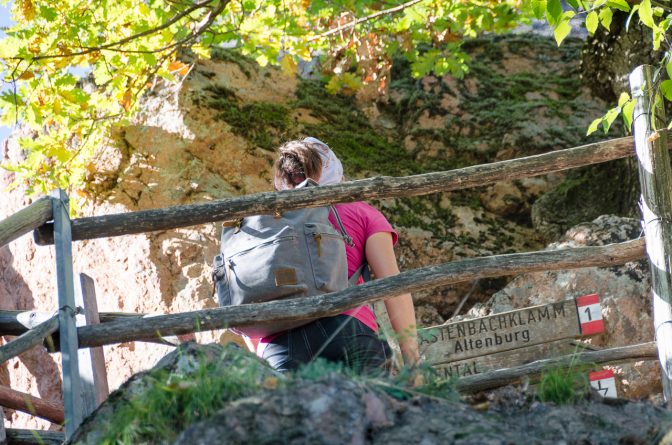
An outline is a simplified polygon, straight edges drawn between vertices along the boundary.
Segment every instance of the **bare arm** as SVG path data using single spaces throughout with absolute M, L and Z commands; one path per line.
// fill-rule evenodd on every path
M 410 366 L 416 363 L 419 359 L 416 328 L 415 312 L 411 293 L 406 293 L 387 299 L 385 305 L 393 328 L 399 339 L 401 349 L 405 364 Z M 369 237 L 366 242 L 365 252 L 367 260 L 377 278 L 382 278 L 399 274 L 396 258 L 393 248 L 392 235 L 387 232 L 378 232 Z

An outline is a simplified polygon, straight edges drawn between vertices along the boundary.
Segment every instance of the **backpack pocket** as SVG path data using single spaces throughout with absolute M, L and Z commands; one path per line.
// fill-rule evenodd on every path
M 308 253 L 311 265 L 311 269 L 316 289 L 326 293 L 332 292 L 344 289 L 348 287 L 347 276 L 347 263 L 343 236 L 337 233 L 330 225 L 319 223 L 305 223 L 304 230 Z
M 305 295 L 308 289 L 305 283 L 305 278 L 303 269 L 305 263 L 299 255 L 298 238 L 290 228 L 283 230 L 274 237 L 261 240 L 255 245 L 225 258 L 228 282 L 230 287 L 233 305 L 264 302 L 272 300 Z

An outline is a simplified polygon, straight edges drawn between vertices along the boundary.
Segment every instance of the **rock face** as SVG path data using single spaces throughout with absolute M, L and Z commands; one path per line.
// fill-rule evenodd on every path
M 555 302 L 595 293 L 599 295 L 606 332 L 588 338 L 584 341 L 593 347 L 604 348 L 622 346 L 653 341 L 652 299 L 649 266 L 645 259 L 610 268 L 588 268 L 527 274 L 518 276 L 484 305 L 473 308 L 471 313 L 481 316 L 541 304 Z M 596 246 L 636 239 L 641 236 L 641 223 L 637 220 L 609 215 L 604 215 L 589 223 L 579 225 L 569 230 L 559 242 L 550 245 L 547 249 L 556 249 L 586 246 Z M 621 397 L 640 398 L 661 392 L 659 364 L 655 361 L 615 366 L 609 366 L 618 377 L 617 390 Z
M 465 45 L 473 60 L 471 72 L 463 79 L 429 77 L 419 80 L 410 78 L 410 66 L 395 64 L 388 103 L 356 104 L 352 98 L 328 95 L 321 83 L 286 77 L 279 70 L 260 67 L 226 53 L 217 54 L 212 61 L 199 62 L 179 87 L 159 86 L 145 97 L 143 109 L 129 126 L 117 129 L 109 146 L 99 148 L 100 165 L 89 177 L 92 194 L 78 198 L 80 216 L 103 215 L 191 203 L 269 190 L 273 148 L 287 139 L 311 135 L 326 141 L 342 159 L 347 173 L 353 178 L 381 175 L 397 176 L 456 168 L 575 146 L 591 140 L 583 136 L 588 123 L 606 107 L 579 82 L 578 63 L 581 41 L 570 39 L 560 48 L 546 38 L 522 35 L 504 38 L 480 39 Z M 497 184 L 475 190 L 376 203 L 401 233 L 397 253 L 402 270 L 479 255 L 536 250 L 543 245 L 529 214 L 534 201 L 563 180 L 564 174 Z M 73 248 L 75 269 L 95 278 L 100 312 L 173 313 L 216 306 L 210 279 L 210 263 L 218 248 L 219 224 L 212 224 L 147 234 L 76 242 Z M 3 309 L 56 310 L 53 248 L 35 246 L 27 235 L 0 251 L 0 299 Z M 55 402 L 60 399 L 59 355 L 49 356 L 37 348 L 0 368 L 0 382 Z M 507 279 L 492 279 L 422 292 L 415 296 L 421 325 L 435 325 L 452 316 L 461 300 L 468 296 L 467 307 L 505 286 Z M 164 346 L 131 342 L 105 347 L 109 386 L 115 389 L 137 372 L 148 369 L 171 349 Z M 31 203 L 20 188 L 4 195 L 0 203 L 0 219 Z M 44 428 L 49 424 L 15 412 L 9 416 L 12 426 Z M 17 161 L 23 154 L 15 138 L 4 145 L 1 160 Z M 200 342 L 216 341 L 222 332 L 196 334 Z M 15 180 L 11 172 L 0 171 L 1 188 Z
M 189 345 L 180 347 L 153 370 L 136 376 L 116 392 L 74 435 L 71 444 L 98 444 L 112 431 L 132 442 L 187 444 L 193 445 L 271 443 L 300 444 L 424 444 L 443 443 L 466 444 L 499 444 L 524 443 L 547 444 L 570 443 L 601 444 L 624 443 L 649 443 L 662 437 L 672 425 L 666 410 L 642 403 L 626 402 L 607 404 L 588 398 L 568 407 L 536 402 L 532 393 L 509 387 L 491 393 L 478 402 L 479 411 L 446 393 L 435 392 L 425 396 L 422 387 L 410 392 L 400 383 L 349 378 L 339 373 L 315 370 L 312 374 L 274 378 L 272 372 L 247 352 L 217 345 L 198 346 Z M 220 409 L 177 432 L 177 436 L 147 435 L 164 422 L 171 431 L 184 422 L 179 419 L 153 419 L 153 425 L 129 416 L 127 424 L 120 424 L 119 419 L 135 401 L 136 409 L 142 410 L 151 398 L 143 398 L 153 374 L 162 368 L 163 381 L 169 382 L 173 374 L 183 383 L 185 375 L 197 387 L 202 376 L 196 371 L 210 364 L 221 370 L 221 378 L 231 378 L 231 374 L 244 371 L 232 366 L 245 364 L 256 371 L 258 385 L 251 393 L 234 396 L 221 395 L 224 400 Z M 122 431 L 111 430 L 116 424 Z M 179 391 L 180 384 L 172 391 Z

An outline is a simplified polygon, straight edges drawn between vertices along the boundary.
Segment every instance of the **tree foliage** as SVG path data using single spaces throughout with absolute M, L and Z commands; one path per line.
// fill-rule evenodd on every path
M 408 2 L 359 0 L 96 0 L 15 0 L 12 9 L 13 24 L 0 44 L 0 61 L 5 88 L 0 98 L 2 124 L 11 126 L 19 124 L 31 130 L 31 137 L 22 138 L 20 142 L 27 155 L 23 162 L 3 166 L 18 173 L 18 181 L 26 184 L 30 193 L 44 193 L 55 187 L 62 187 L 76 193 L 86 192 L 87 173 L 95 170 L 94 148 L 104 143 L 113 125 L 123 125 L 138 105 L 138 99 L 161 79 L 171 82 L 180 82 L 192 67 L 178 59 L 184 50 L 206 59 L 213 48 L 223 46 L 253 58 L 261 65 L 277 64 L 288 73 L 296 73 L 300 62 L 317 58 L 328 80 L 327 89 L 333 93 L 355 91 L 363 85 L 373 83 L 383 91 L 387 85 L 392 55 L 400 52 L 410 60 L 415 77 L 431 73 L 461 76 L 467 69 L 467 55 L 459 48 L 463 39 L 485 31 L 497 32 L 509 29 L 521 20 L 519 0 L 412 0 Z
M 653 92 L 654 102 L 672 101 L 672 50 L 672 43 L 669 32 L 672 21 L 672 5 L 668 2 L 661 2 L 654 0 L 629 1 L 625 0 L 567 0 L 568 9 L 564 11 L 560 0 L 532 0 L 529 6 L 537 19 L 545 18 L 552 28 L 558 45 L 564 40 L 571 30 L 572 21 L 586 27 L 587 31 L 593 35 L 600 25 L 609 31 L 616 11 L 628 13 L 625 29 L 628 29 L 633 19 L 650 29 L 652 34 L 652 50 L 658 52 L 663 46 L 665 50 L 654 72 L 654 84 L 644 87 Z M 622 92 L 615 107 L 608 110 L 605 115 L 597 118 L 590 125 L 586 133 L 590 134 L 602 128 L 605 134 L 617 118 L 622 116 L 626 128 L 630 129 L 632 123 L 635 100 L 626 92 Z M 655 129 L 655 117 L 652 121 Z M 672 121 L 667 128 L 672 127 Z M 659 108 L 655 105 L 652 110 Z

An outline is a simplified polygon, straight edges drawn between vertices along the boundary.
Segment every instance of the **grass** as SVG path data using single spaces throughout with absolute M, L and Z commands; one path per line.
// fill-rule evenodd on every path
M 580 400 L 584 399 L 590 392 L 590 384 L 587 372 L 595 366 L 590 364 L 577 365 L 575 359 L 578 355 L 578 350 L 574 352 L 573 357 L 568 367 L 558 367 L 550 368 L 542 373 L 537 389 L 537 396 L 540 401 L 545 402 L 551 402 L 560 405 L 573 404 Z
M 265 383 L 272 385 L 271 377 L 264 378 L 264 366 L 260 363 L 256 364 L 241 353 L 227 349 L 221 358 L 226 367 L 216 362 L 211 362 L 197 366 L 190 372 L 180 374 L 172 373 L 166 369 L 151 371 L 144 379 L 146 390 L 137 392 L 116 407 L 101 443 L 105 445 L 119 444 L 158 443 L 170 443 L 188 426 L 213 414 L 230 401 L 253 394 Z
M 157 444 L 173 443 L 179 434 L 192 424 L 213 415 L 230 402 L 266 391 L 272 391 L 340 375 L 401 400 L 421 395 L 455 400 L 459 397 L 452 380 L 443 379 L 427 365 L 416 369 L 404 369 L 393 377 L 369 377 L 357 374 L 342 364 L 319 359 L 306 365 L 294 373 L 281 377 L 249 353 L 235 348 L 224 348 L 220 358 L 208 359 L 197 355 L 195 360 L 185 354 L 180 360 L 185 357 L 195 364 L 187 371 L 176 372 L 166 368 L 153 370 L 139 377 L 135 386 L 128 386 L 113 406 L 109 421 L 96 425 L 97 443 L 106 445 Z M 417 386 L 417 374 L 422 375 L 423 383 Z M 99 431 L 104 424 L 105 431 Z

